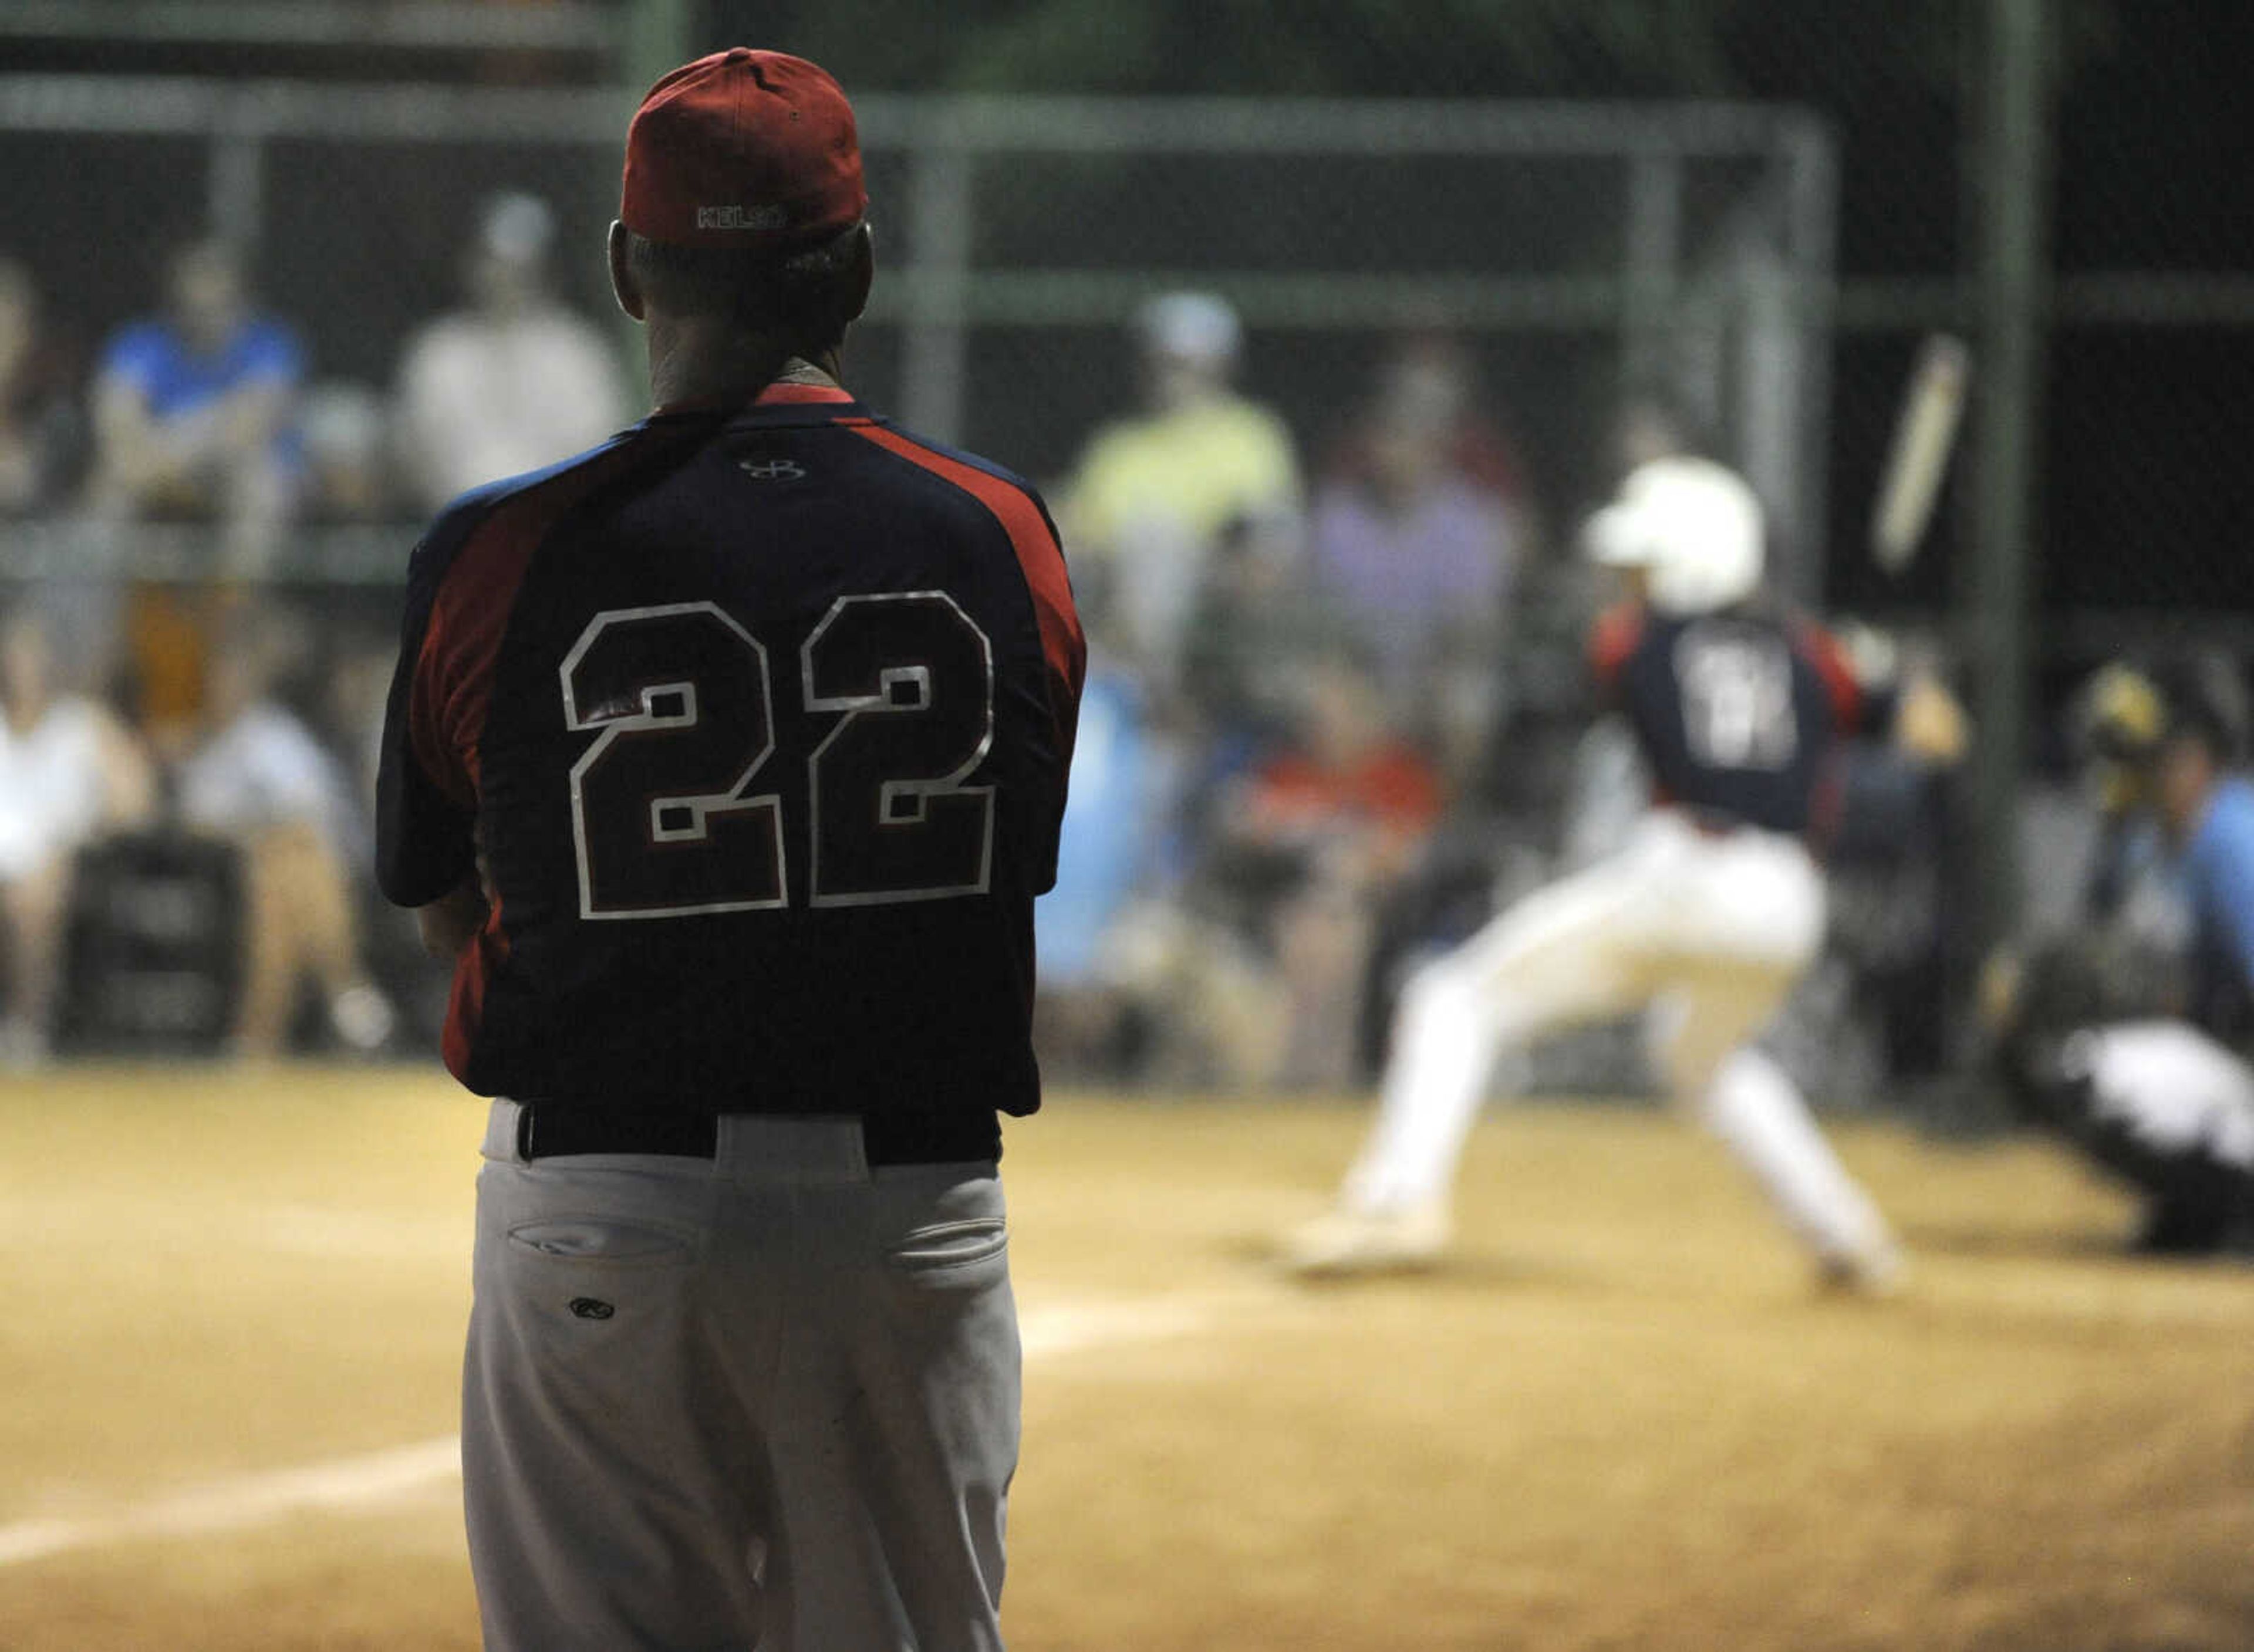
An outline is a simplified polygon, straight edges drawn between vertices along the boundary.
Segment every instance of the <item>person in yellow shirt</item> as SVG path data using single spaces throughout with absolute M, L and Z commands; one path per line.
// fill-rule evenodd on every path
M 1152 685 L 1164 692 L 1178 683 L 1184 643 L 1213 576 L 1218 548 L 1240 534 L 1248 556 L 1280 565 L 1295 552 L 1304 493 L 1291 433 L 1278 414 L 1235 393 L 1230 382 L 1242 340 L 1240 320 L 1227 302 L 1208 293 L 1173 292 L 1154 298 L 1139 312 L 1134 324 L 1144 368 L 1147 411 L 1101 426 L 1091 438 L 1060 499 L 1059 518 L 1079 568 L 1109 596 L 1123 640 Z

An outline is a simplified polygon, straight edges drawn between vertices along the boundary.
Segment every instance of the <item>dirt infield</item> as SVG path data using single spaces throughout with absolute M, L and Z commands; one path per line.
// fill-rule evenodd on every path
M 1320 1206 L 1360 1132 L 1350 1107 L 1112 1102 L 1068 1096 L 1009 1136 L 1014 1262 L 1027 1340 L 1028 1409 L 1004 1615 L 1017 1652 L 1264 1652 L 1290 1648 L 2240 1652 L 2254 1644 L 2254 1268 L 2155 1266 L 2118 1256 L 2127 1207 L 2039 1144 L 1944 1151 L 1884 1128 L 1844 1132 L 1843 1147 L 1914 1247 L 1910 1289 L 1884 1305 L 1823 1298 L 1719 1152 L 1668 1119 L 1622 1109 L 1522 1108 L 1483 1124 L 1466 1163 L 1461 1262 L 1429 1278 L 1304 1291 L 1264 1267 L 1267 1236 Z M 450 1458 L 480 1113 L 438 1077 L 298 1068 L 257 1074 L 89 1071 L 0 1086 L 0 1651 L 464 1649 L 478 1644 Z

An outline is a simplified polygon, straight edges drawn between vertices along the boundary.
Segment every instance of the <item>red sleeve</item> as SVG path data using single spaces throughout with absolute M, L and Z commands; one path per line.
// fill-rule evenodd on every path
M 1634 603 L 1621 603 L 1603 612 L 1593 625 L 1586 648 L 1592 675 L 1600 689 L 1608 691 L 1616 687 L 1621 673 L 1642 638 L 1645 622 L 1642 608 Z
M 937 475 L 976 498 L 1002 526 L 1014 550 L 1032 602 L 1049 680 L 1053 732 L 1063 768 L 1069 769 L 1086 665 L 1086 648 L 1059 539 L 1043 508 L 1029 492 L 1004 478 L 928 447 L 882 425 L 854 424 L 846 427 L 874 444 Z
M 454 558 L 437 592 L 418 656 L 409 707 L 410 732 L 416 756 L 435 784 L 466 806 L 474 806 L 479 781 L 480 752 L 498 654 L 527 565 L 536 548 L 566 514 L 600 486 L 661 447 L 647 439 L 620 442 L 542 485 L 507 499 L 472 532 Z
M 480 750 L 499 648 L 530 553 L 550 522 L 528 522 L 519 512 L 499 514 L 465 547 L 438 593 L 416 667 L 409 708 L 410 735 L 416 758 L 434 783 L 460 805 L 473 808 L 477 795 Z
M 1801 621 L 1794 628 L 1794 645 L 1822 679 L 1831 703 L 1836 730 L 1844 734 L 1855 732 L 1860 726 L 1865 709 L 1863 690 L 1841 645 L 1828 631 L 1810 621 Z
M 440 516 L 410 561 L 400 657 L 387 708 L 377 797 L 377 875 L 386 896 L 402 906 L 422 906 L 445 895 L 472 871 L 480 753 L 496 658 L 518 586 L 533 550 L 561 515 L 651 446 L 647 439 L 620 438 L 604 449 L 510 491 L 470 494 Z

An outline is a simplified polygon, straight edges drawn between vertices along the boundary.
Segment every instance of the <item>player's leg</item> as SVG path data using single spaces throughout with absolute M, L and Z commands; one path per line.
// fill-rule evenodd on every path
M 1746 1168 L 1790 1228 L 1815 1254 L 1827 1278 L 1879 1289 L 1892 1283 L 1900 1266 L 1893 1241 L 1872 1202 L 1848 1175 L 1816 1128 L 1796 1085 L 1772 1060 L 1751 1046 L 1820 948 L 1825 928 L 1826 894 L 1821 873 L 1799 840 L 1782 834 L 1740 830 L 1687 839 L 1676 863 L 1668 986 L 1648 1026 L 1656 1061 L 1676 1104 L 1696 1114 Z
M 255 1060 L 270 1060 L 282 1054 L 304 956 L 304 937 L 294 897 L 291 858 L 285 838 L 272 831 L 249 833 L 240 839 L 242 897 L 242 980 L 231 1038 L 233 1054 Z
M 1651 892 L 1644 859 L 1632 851 L 1539 890 L 1504 913 L 1461 948 L 1419 969 L 1406 984 L 1397 1008 L 1376 1118 L 1363 1150 L 1347 1178 L 1337 1210 L 1292 1236 L 1284 1260 L 1300 1271 L 1318 1273 L 1410 1264 L 1437 1253 L 1446 1239 L 1448 1190 L 1499 1052 L 1546 1031 L 1627 1011 L 1645 988 L 1634 939 L 1646 920 Z
M 1768 968 L 1706 965 L 1686 976 L 1656 1007 L 1651 1027 L 1658 1061 L 1675 1103 L 1695 1114 L 1746 1170 L 1791 1230 L 1811 1250 L 1828 1279 L 1882 1289 L 1899 1273 L 1900 1259 L 1883 1218 L 1824 1140 L 1797 1088 L 1780 1066 L 1749 1042 L 1772 1019 L 1791 984 L 1792 976 Z
M 70 870 L 67 856 L 56 856 L 0 883 L 0 920 L 6 930 L 7 1014 L 0 1023 L 0 1064 L 28 1068 L 44 1063 L 54 1030 L 54 1010 L 62 964 L 61 942 L 70 890 Z
M 1019 1351 L 1001 1184 L 990 1162 L 880 1167 L 861 1186 L 808 1191 L 797 1211 L 804 1240 L 828 1253 L 792 1307 L 792 1354 L 776 1371 L 764 1419 L 777 1518 L 770 1530 L 760 1652 L 823 1652 L 841 1647 L 926 1647 L 998 1652 L 1006 1493 L 1018 1459 Z
M 715 1180 L 710 1160 L 568 1157 L 523 1164 L 513 1152 L 514 1106 L 498 1103 L 479 1189 L 473 1304 L 466 1362 L 463 1448 L 466 1527 L 486 1647 L 493 1652 L 635 1652 L 685 1647 L 749 1652 L 758 1639 L 759 1597 L 750 1560 L 760 1493 L 760 1461 L 708 1331 L 703 1260 Z M 773 1291 L 733 1303 L 738 1319 L 765 1314 L 769 1348 L 779 1345 L 780 1296 Z M 778 1200 L 774 1227 L 787 1226 Z
M 366 1052 L 379 1048 L 390 1035 L 396 1017 L 388 998 L 371 981 L 363 967 L 359 920 L 344 860 L 319 827 L 308 821 L 280 823 L 260 835 L 252 851 L 252 860 L 262 865 L 297 936 L 298 954 L 320 990 L 332 1028 L 348 1047 Z

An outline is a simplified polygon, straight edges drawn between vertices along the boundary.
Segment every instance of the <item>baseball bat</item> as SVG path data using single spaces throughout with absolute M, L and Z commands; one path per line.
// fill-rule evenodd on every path
M 1970 355 L 1964 342 L 1953 336 L 1936 332 L 1924 340 L 1908 382 L 1878 494 L 1872 521 L 1871 547 L 1874 562 L 1889 575 L 1899 576 L 1913 560 L 1929 526 L 1964 408 L 1969 380 Z

